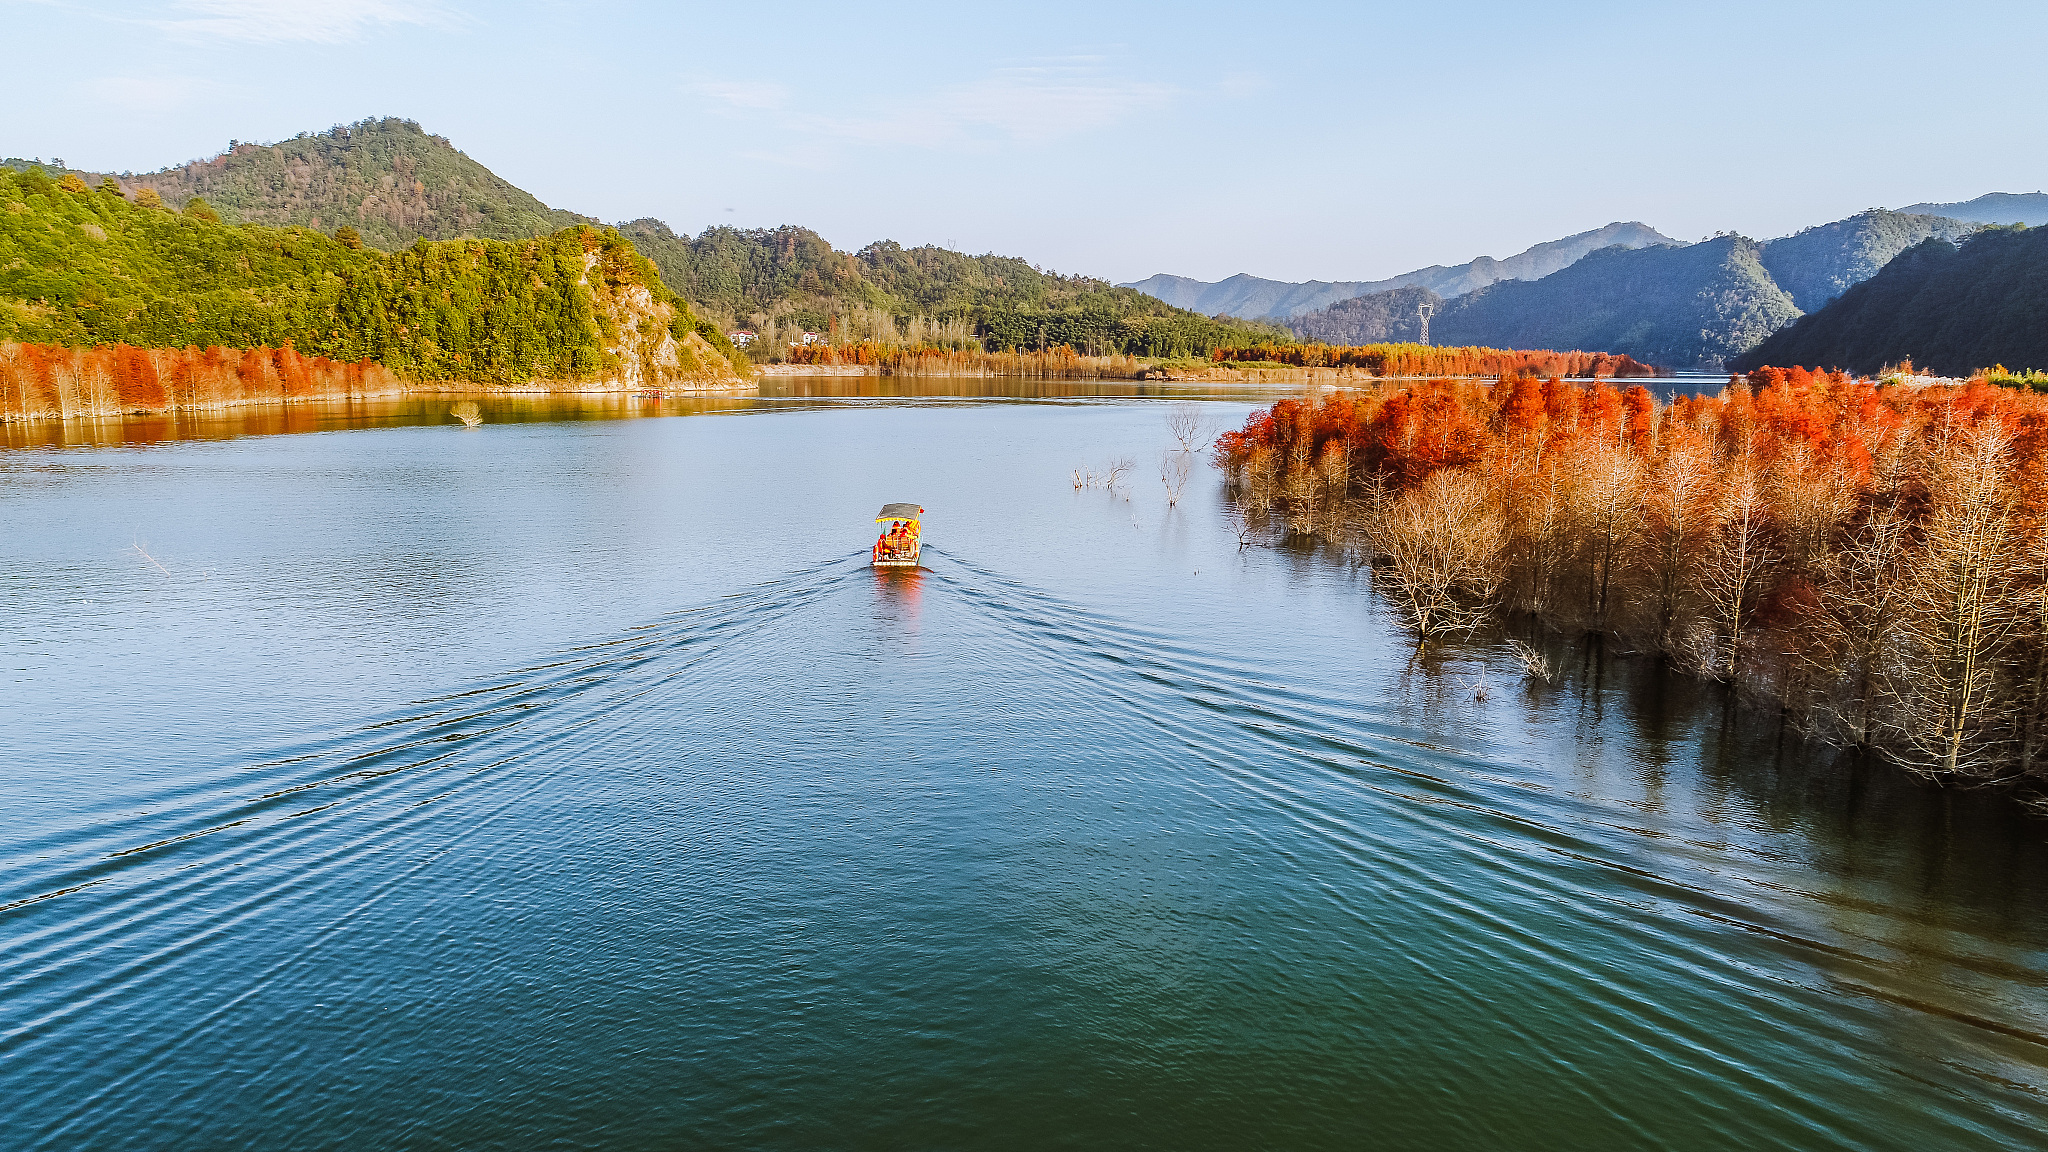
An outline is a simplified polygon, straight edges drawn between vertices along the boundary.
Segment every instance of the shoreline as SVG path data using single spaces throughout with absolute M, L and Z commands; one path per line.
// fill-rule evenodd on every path
M 1006 373 L 983 368 L 963 368 L 941 371 L 910 371 L 873 364 L 767 364 L 756 366 L 763 378 L 895 377 L 900 378 L 1012 378 L 1151 381 L 1197 383 L 1300 384 L 1346 382 L 1367 385 L 1399 380 L 1451 379 L 1495 379 L 1494 375 L 1431 374 L 1415 376 L 1380 376 L 1351 367 L 1277 368 L 1234 368 L 1221 365 L 1196 371 L 1149 367 L 1119 374 L 1095 366 L 1068 372 L 1036 373 Z M 1670 377 L 1599 377 L 1603 380 L 1653 381 Z
M 86 405 L 72 410 L 0 414 L 0 425 L 79 420 L 102 420 L 175 415 L 183 413 L 222 413 L 241 409 L 418 397 L 450 397 L 578 395 L 660 398 L 674 396 L 726 395 L 759 389 L 759 380 L 731 380 L 659 388 L 588 385 L 543 386 L 534 384 L 502 386 L 440 382 L 395 388 L 326 392 L 290 396 L 261 395 L 154 406 Z

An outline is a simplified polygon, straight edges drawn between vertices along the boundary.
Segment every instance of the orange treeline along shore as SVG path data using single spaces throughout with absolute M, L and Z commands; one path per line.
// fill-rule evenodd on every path
M 282 348 L 229 349 L 219 348 L 146 349 L 121 344 L 79 348 L 0 341 L 0 420 L 116 415 L 231 406 L 251 402 L 390 394 L 405 390 L 404 381 L 374 362 L 340 363 Z
M 1835 372 L 1766 368 L 1733 380 L 1719 393 L 1657 401 L 1647 390 L 1536 379 L 1392 382 L 1280 402 L 1219 439 L 1216 452 L 1246 518 L 1355 547 L 1374 564 L 1375 586 L 1423 644 L 1491 622 L 1533 618 L 1562 635 L 1604 634 L 1697 675 L 1725 682 L 1818 739 L 1871 749 L 1935 777 L 1986 783 L 2048 782 L 2048 397 L 1973 382 L 1880 384 Z
M 1482 347 L 1446 347 L 1409 343 L 1391 343 L 1356 346 L 1309 344 L 1264 344 L 1235 348 L 1217 348 L 1212 355 L 1217 362 L 1265 361 L 1306 368 L 1352 368 L 1379 377 L 1473 376 L 1652 377 L 1656 370 L 1625 355 L 1600 352 L 1495 349 Z
M 1383 377 L 1473 376 L 1652 377 L 1656 370 L 1627 356 L 1601 352 L 1496 349 L 1395 343 L 1357 346 L 1314 344 L 1260 344 L 1247 347 L 1214 349 L 1210 362 L 1225 368 L 1235 363 L 1278 364 L 1290 367 L 1351 369 L 1361 374 Z M 887 371 L 934 374 L 957 369 L 1021 375 L 1143 375 L 1151 360 L 1134 356 L 1085 357 L 1066 344 L 1033 351 L 992 353 L 930 346 L 899 346 L 865 342 L 792 346 L 786 354 L 789 364 L 873 366 Z

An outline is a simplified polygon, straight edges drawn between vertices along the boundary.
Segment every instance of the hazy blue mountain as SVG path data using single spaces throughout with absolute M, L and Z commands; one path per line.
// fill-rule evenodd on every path
M 1692 245 L 1602 249 L 1547 277 L 1532 281 L 1503 281 L 1446 302 L 1430 323 L 1432 344 L 1621 352 L 1658 367 L 1718 369 L 1730 358 L 1748 350 L 1801 314 L 1791 298 L 1773 279 L 1762 262 L 1762 246 L 1744 237 L 1724 235 Z
M 1803 313 L 1817 310 L 1852 285 L 1872 277 L 1895 256 L 1929 238 L 1957 241 L 1982 225 L 1936 215 L 1916 215 L 1873 208 L 1840 221 L 1808 228 L 1795 234 L 1764 243 L 1762 263 Z
M 2048 193 L 2039 192 L 2022 194 L 1993 192 L 1965 202 L 1947 203 L 1920 203 L 1900 209 L 1902 213 L 1937 215 L 1965 221 L 1988 224 L 2024 224 L 2031 227 L 2048 223 Z
M 1770 337 L 1734 362 L 1743 369 L 1764 365 L 1836 367 L 1867 374 L 1907 359 L 1942 374 L 1961 376 L 2000 363 L 2011 369 L 2048 369 L 2048 229 L 2003 227 L 1980 230 L 1959 245 L 1932 238 L 1898 256 L 1872 278 L 1852 287 L 1832 303 Z
M 1126 285 L 1173 305 L 1210 315 L 1223 314 L 1252 318 L 1298 316 L 1350 298 L 1411 286 L 1423 287 L 1443 297 L 1457 296 L 1502 280 L 1534 280 L 1569 266 L 1590 252 L 1612 246 L 1634 248 L 1677 243 L 1641 222 L 1617 222 L 1598 229 L 1533 246 L 1520 254 L 1503 259 L 1481 256 L 1458 266 L 1431 266 L 1383 280 L 1364 282 L 1280 282 L 1241 274 L 1213 283 L 1163 274 Z
M 1429 318 L 1444 306 L 1444 298 L 1424 287 L 1409 286 L 1342 300 L 1326 308 L 1303 314 L 1287 321 L 1287 326 L 1300 339 L 1338 345 L 1362 345 L 1386 342 L 1430 343 Z
M 1541 279 L 1505 281 L 1442 301 L 1418 286 L 1357 297 L 1291 318 L 1286 324 L 1300 339 L 1339 343 L 1424 339 L 1436 343 L 1615 351 L 1667 368 L 1717 367 L 1811 308 L 1819 308 L 1854 284 L 1873 276 L 1898 254 L 1929 238 L 1958 240 L 1983 226 L 1948 218 L 1875 209 L 1762 244 L 1728 235 L 1694 245 L 1604 249 Z M 1435 309 L 1432 323 L 1423 323 L 1423 309 Z

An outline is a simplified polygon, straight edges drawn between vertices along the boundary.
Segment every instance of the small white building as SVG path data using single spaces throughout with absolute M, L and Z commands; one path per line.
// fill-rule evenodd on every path
M 742 348 L 750 346 L 756 340 L 756 332 L 742 330 L 729 333 L 728 338 L 734 346 Z
M 792 346 L 800 345 L 807 346 L 822 344 L 826 342 L 825 337 L 817 333 L 806 331 L 802 333 L 799 341 L 792 342 Z

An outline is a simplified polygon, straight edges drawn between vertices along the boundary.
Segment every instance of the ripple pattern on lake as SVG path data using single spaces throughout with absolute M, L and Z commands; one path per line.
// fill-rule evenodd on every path
M 1923 875 L 1924 907 L 1900 901 L 1900 870 L 1978 867 L 1969 851 L 1930 852 L 1905 835 L 1823 866 L 1741 812 L 1678 820 L 1648 796 L 1637 809 L 1547 766 L 1553 751 L 1510 737 L 1451 739 L 1436 713 L 1467 689 L 1441 671 L 1358 696 L 1277 673 L 1260 652 L 1223 650 L 1074 601 L 933 546 L 923 573 L 878 576 L 854 557 L 824 562 L 251 759 L 204 764 L 17 838 L 0 889 L 0 1144 L 10 1147 L 1060 1146 L 1497 1148 L 2021 1147 L 2039 1135 L 2048 1085 L 2048 971 L 2033 888 Z M 1525 705 L 1535 713 L 1613 699 L 1585 687 Z M 1998 865 L 2037 878 L 2038 851 Z

